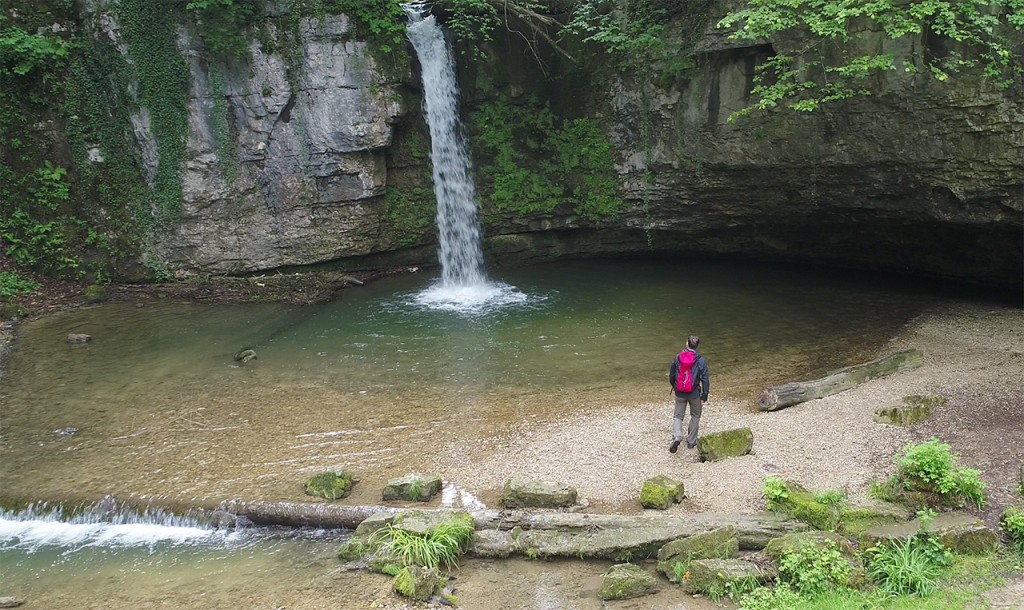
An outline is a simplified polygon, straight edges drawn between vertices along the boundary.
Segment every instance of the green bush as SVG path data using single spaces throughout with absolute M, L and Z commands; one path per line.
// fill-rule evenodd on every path
M 905 489 L 914 489 L 934 492 L 940 495 L 951 499 L 961 505 L 970 502 L 980 509 L 984 507 L 986 500 L 984 492 L 986 485 L 979 477 L 981 471 L 955 466 L 958 457 L 951 452 L 949 445 L 932 438 L 928 442 L 915 445 L 910 443 L 903 449 L 903 455 L 897 457 L 897 476 Z
M 834 541 L 825 539 L 823 548 L 809 547 L 784 555 L 780 562 L 780 577 L 787 582 L 801 595 L 815 595 L 834 588 L 845 588 L 851 568 L 849 563 L 842 555 Z
M 0 272 L 0 297 L 8 297 L 20 294 L 30 293 L 40 287 L 38 283 L 30 279 L 21 277 L 17 272 L 9 271 Z
M 787 610 L 794 607 L 801 599 L 800 595 L 796 592 L 786 583 L 780 583 L 770 588 L 766 587 L 758 588 L 739 599 L 739 607 L 743 610 Z
M 1012 547 L 1018 555 L 1024 557 L 1024 511 L 1011 506 L 1003 514 L 1000 520 L 1000 529 L 1004 531 L 1008 538 Z

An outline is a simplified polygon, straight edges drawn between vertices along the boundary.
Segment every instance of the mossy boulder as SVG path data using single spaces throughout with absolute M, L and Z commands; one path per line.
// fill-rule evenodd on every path
M 834 532 L 824 531 L 808 531 L 788 534 L 772 539 L 764 549 L 766 556 L 778 563 L 786 555 L 809 550 L 825 548 L 829 543 L 834 544 L 843 556 L 852 558 L 856 556 L 856 551 L 848 538 Z
M 769 505 L 772 510 L 784 513 L 795 519 L 802 521 L 820 530 L 835 530 L 840 520 L 840 507 L 834 504 L 823 503 L 817 499 L 816 495 L 808 490 L 798 483 L 791 481 L 782 481 L 785 491 L 784 495 L 772 497 Z
M 563 508 L 575 505 L 577 500 L 577 489 L 562 483 L 512 478 L 507 481 L 504 487 L 500 504 L 505 508 Z
M 320 497 L 329 500 L 335 500 L 343 498 L 351 492 L 356 480 L 350 472 L 346 471 L 336 472 L 330 471 L 317 474 L 305 482 L 305 494 Z
M 343 561 L 349 562 L 358 561 L 362 559 L 371 551 L 371 547 L 362 540 L 358 539 L 351 539 L 340 547 L 337 553 L 338 558 Z
M 697 444 L 697 449 L 702 462 L 722 460 L 731 457 L 738 457 L 746 455 L 752 451 L 753 443 L 753 435 L 750 428 L 738 428 L 704 435 L 699 438 Z
M 640 492 L 640 502 L 643 507 L 664 510 L 674 503 L 680 503 L 684 495 L 684 483 L 663 475 L 647 479 L 644 483 Z
M 876 500 L 862 505 L 846 508 L 840 508 L 839 519 L 836 530 L 848 537 L 857 538 L 870 528 L 875 526 L 902 523 L 911 517 L 909 509 L 902 505 Z
M 106 289 L 103 285 L 91 284 L 86 287 L 83 293 L 83 297 L 87 303 L 95 303 L 103 301 L 106 299 Z
M 730 583 L 744 583 L 753 580 L 760 582 L 764 581 L 764 573 L 754 563 L 738 559 L 702 559 L 691 561 L 681 580 L 682 588 L 691 593 L 707 593 L 715 591 L 724 592 Z
M 447 583 L 436 569 L 417 566 L 409 566 L 401 569 L 393 580 L 393 587 L 396 592 L 412 600 L 426 602 Z
M 383 501 L 399 501 L 428 502 L 441 491 L 442 485 L 441 476 L 416 473 L 411 473 L 401 477 L 390 480 L 383 491 Z
M 984 554 L 992 551 L 998 545 L 998 538 L 995 532 L 987 527 L 981 519 L 969 514 L 957 512 L 950 512 L 940 514 L 926 520 L 916 519 L 900 524 L 871 527 L 861 537 L 862 546 L 871 546 L 913 537 L 922 533 L 938 537 L 944 545 L 956 553 L 969 554 Z
M 657 555 L 658 562 L 657 569 L 673 582 L 678 582 L 679 571 L 676 564 L 680 564 L 684 572 L 691 561 L 699 559 L 728 559 L 737 558 L 739 551 L 739 543 L 735 527 L 727 526 L 721 528 L 672 541 L 662 546 Z
M 943 405 L 946 401 L 945 397 L 932 395 L 914 395 L 905 397 L 900 405 L 896 405 L 877 410 L 874 417 L 875 421 L 884 424 L 902 426 L 910 426 L 925 420 L 931 416 L 933 408 Z
M 598 592 L 598 597 L 603 600 L 617 600 L 633 598 L 658 592 L 658 586 L 655 576 L 640 566 L 633 564 L 627 563 L 614 565 L 603 575 L 602 584 Z

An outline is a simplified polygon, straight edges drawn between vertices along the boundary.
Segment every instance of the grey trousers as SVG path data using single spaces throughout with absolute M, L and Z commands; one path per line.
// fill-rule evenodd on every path
M 673 442 L 683 440 L 682 431 L 683 420 L 686 414 L 687 404 L 689 404 L 690 412 L 690 418 L 687 433 L 686 441 L 687 447 L 691 448 L 697 444 L 699 423 L 702 412 L 702 406 L 699 394 L 691 396 L 675 396 L 675 403 L 673 421 Z

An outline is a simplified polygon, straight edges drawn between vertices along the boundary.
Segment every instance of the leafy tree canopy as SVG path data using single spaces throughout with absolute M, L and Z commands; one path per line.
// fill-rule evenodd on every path
M 719 22 L 719 27 L 734 28 L 733 38 L 752 41 L 774 41 L 783 38 L 793 43 L 793 49 L 783 53 L 779 52 L 759 67 L 754 92 L 759 98 L 753 106 L 737 114 L 780 106 L 810 112 L 826 102 L 870 94 L 865 84 L 868 77 L 883 71 L 902 70 L 909 72 L 924 70 L 942 82 L 955 73 L 980 69 L 985 78 L 998 88 L 1007 88 L 1024 73 L 1021 59 L 1019 34 L 1024 25 L 1024 0 L 748 0 L 743 8 L 729 14 Z M 858 53 L 856 42 L 865 32 L 881 32 L 891 40 L 929 36 L 948 44 L 929 57 L 901 57 L 894 53 Z

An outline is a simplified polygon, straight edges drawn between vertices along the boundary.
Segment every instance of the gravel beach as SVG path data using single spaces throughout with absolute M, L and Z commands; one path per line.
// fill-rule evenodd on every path
M 748 426 L 755 436 L 752 455 L 716 462 L 701 463 L 695 449 L 670 454 L 671 398 L 655 404 L 639 404 L 577 412 L 553 423 L 517 425 L 496 438 L 445 447 L 435 455 L 433 467 L 462 489 L 483 490 L 481 500 L 495 506 L 498 492 L 508 477 L 515 476 L 562 482 L 574 486 L 592 511 L 639 512 L 638 491 L 647 477 L 664 474 L 684 481 L 687 499 L 671 511 L 753 512 L 764 509 L 761 493 L 765 476 L 775 475 L 794 480 L 815 491 L 843 490 L 852 502 L 866 500 L 871 480 L 882 480 L 895 471 L 894 456 L 909 442 L 922 442 L 934 436 L 950 444 L 964 466 L 982 469 L 991 502 L 981 514 L 992 526 L 1004 506 L 1021 500 L 1016 491 L 1018 472 L 1024 453 L 1024 310 L 973 304 L 945 306 L 917 317 L 881 350 L 879 356 L 913 347 L 925 353 L 922 367 L 872 381 L 845 392 L 773 412 L 759 412 L 755 397 L 741 400 L 712 397 L 702 413 L 701 434 Z M 903 396 L 940 395 L 948 399 L 928 420 L 911 427 L 895 427 L 874 422 L 875 410 L 900 403 Z

